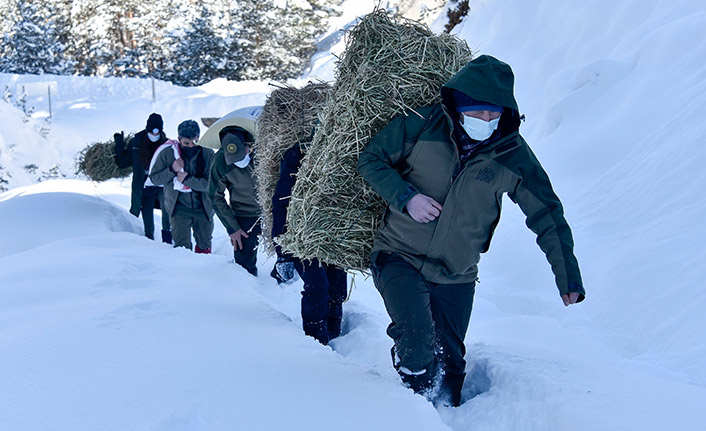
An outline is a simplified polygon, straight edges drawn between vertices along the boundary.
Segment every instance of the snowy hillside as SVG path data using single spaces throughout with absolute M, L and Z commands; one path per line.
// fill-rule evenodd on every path
M 549 173 L 573 231 L 587 293 L 586 302 L 567 308 L 562 305 L 549 267 L 517 207 L 508 199 L 490 251 L 483 257 L 467 345 L 468 374 L 461 408 L 436 408 L 401 385 L 389 361 L 388 316 L 371 280 L 357 275 L 351 298 L 344 306 L 344 335 L 325 347 L 302 334 L 299 310 L 301 282 L 280 288 L 268 275 L 273 259 L 259 255 L 260 278 L 253 278 L 233 262 L 226 230 L 216 221 L 212 256 L 198 255 L 144 239 L 141 221 L 129 215 L 129 179 L 96 185 L 73 175 L 73 156 L 90 142 L 109 139 L 116 130 L 139 131 L 150 112 L 161 112 L 170 138 L 182 119 L 221 115 L 236 108 L 262 103 L 270 89 L 267 82 L 215 82 L 187 89 L 156 81 L 154 103 L 150 80 L 0 75 L 0 87 L 15 90 L 24 83 L 57 81 L 47 139 L 39 133 L 48 114 L 48 100 L 37 95 L 29 100 L 38 111 L 26 124 L 20 109 L 0 100 L 0 162 L 8 190 L 0 196 L 0 430 L 364 430 L 706 430 L 706 312 L 706 268 L 706 200 L 701 189 L 706 180 L 706 123 L 698 118 L 706 106 L 706 12 L 701 0 L 641 1 L 470 0 L 471 13 L 453 31 L 480 52 L 496 56 L 514 66 L 518 104 L 527 119 L 520 130 Z M 333 57 L 320 53 L 304 79 L 333 79 Z M 355 16 L 373 8 L 365 2 L 348 1 L 348 13 Z M 40 175 L 59 171 L 68 177 L 34 184 Z M 343 45 L 330 38 L 333 53 Z M 444 25 L 441 17 L 433 25 L 438 32 Z

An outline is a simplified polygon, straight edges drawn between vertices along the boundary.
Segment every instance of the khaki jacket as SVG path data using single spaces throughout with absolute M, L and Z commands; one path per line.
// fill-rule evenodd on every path
M 241 228 L 235 217 L 260 217 L 261 209 L 257 199 L 254 173 L 254 159 L 244 168 L 226 164 L 223 150 L 221 149 L 215 154 L 211 170 L 208 192 L 216 213 L 230 236 Z M 226 201 L 225 194 L 227 188 L 229 196 L 229 202 Z
M 190 175 L 184 180 L 183 184 L 191 189 L 189 200 L 193 202 L 198 202 L 202 205 L 186 205 L 195 208 L 202 207 L 208 220 L 212 220 L 213 214 L 213 207 L 207 193 L 209 180 L 209 172 L 214 152 L 211 148 L 197 147 L 200 149 L 197 155 L 189 160 L 185 160 L 184 170 Z M 171 217 L 178 201 L 184 203 L 184 199 L 179 200 L 181 192 L 174 188 L 173 183 L 176 173 L 171 168 L 176 159 L 172 147 L 163 145 L 155 154 L 149 176 L 150 180 L 156 185 L 164 185 L 164 208 Z

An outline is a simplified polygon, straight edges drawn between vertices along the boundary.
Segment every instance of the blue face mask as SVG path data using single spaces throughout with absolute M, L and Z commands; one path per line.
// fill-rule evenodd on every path
M 477 141 L 483 141 L 489 138 L 497 128 L 500 118 L 495 119 L 487 122 L 481 119 L 467 116 L 461 114 L 463 117 L 463 123 L 460 123 L 462 127 L 468 135 L 468 136 Z

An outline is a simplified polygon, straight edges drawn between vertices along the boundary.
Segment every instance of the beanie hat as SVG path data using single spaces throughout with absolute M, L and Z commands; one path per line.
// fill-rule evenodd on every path
M 200 129 L 198 123 L 193 120 L 186 120 L 178 125 L 178 137 L 182 138 L 186 138 L 193 139 L 200 137 Z
M 504 109 L 500 106 L 477 100 L 460 91 L 454 89 L 452 93 L 457 112 L 463 112 L 476 110 L 481 111 L 485 110 L 490 111 L 498 112 L 502 113 Z
M 156 134 L 161 133 L 163 129 L 163 121 L 162 116 L 156 113 L 153 113 L 148 117 L 146 125 L 146 129 L 149 133 Z M 155 133 L 155 129 L 157 130 Z
M 237 133 L 227 133 L 220 142 L 224 153 L 225 160 L 228 165 L 238 162 L 244 159 L 247 154 L 245 143 Z

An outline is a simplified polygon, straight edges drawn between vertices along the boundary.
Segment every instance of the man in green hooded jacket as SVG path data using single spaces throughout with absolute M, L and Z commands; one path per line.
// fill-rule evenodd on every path
M 461 403 L 461 390 L 465 376 L 464 339 L 470 319 L 480 254 L 487 251 L 501 212 L 502 195 L 507 194 L 527 216 L 527 225 L 537 236 L 537 241 L 550 263 L 563 302 L 566 306 L 582 301 L 585 295 L 577 260 L 574 255 L 572 235 L 561 205 L 542 166 L 519 133 L 520 116 L 513 90 L 514 76 L 510 66 L 492 57 L 483 55 L 473 60 L 441 88 L 441 103 L 415 110 L 422 116 L 410 113 L 396 117 L 372 139 L 359 158 L 359 172 L 389 205 L 375 239 L 371 259 L 373 278 L 392 321 L 387 332 L 394 341 L 392 352 L 394 366 L 407 386 L 438 401 L 456 406 Z

